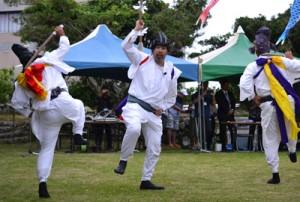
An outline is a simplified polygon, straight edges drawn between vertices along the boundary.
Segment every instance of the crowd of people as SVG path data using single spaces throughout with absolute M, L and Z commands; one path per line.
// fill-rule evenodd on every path
M 140 186 L 140 190 L 163 190 L 164 186 L 154 184 L 151 180 L 161 152 L 163 128 L 167 128 L 167 146 L 180 149 L 181 144 L 177 139 L 181 113 L 190 113 L 191 148 L 213 150 L 213 142 L 214 136 L 218 135 L 223 151 L 236 151 L 236 128 L 234 124 L 225 124 L 229 122 L 235 122 L 236 98 L 230 88 L 230 81 L 225 79 L 220 80 L 221 89 L 216 92 L 210 90 L 208 81 L 202 82 L 197 92 L 189 95 L 186 89 L 182 88 L 178 90 L 177 80 L 182 73 L 170 62 L 165 60 L 170 50 L 170 42 L 162 31 L 158 32 L 152 43 L 150 55 L 138 50 L 134 43 L 144 28 L 143 20 L 137 20 L 134 28 L 123 41 L 121 47 L 132 64 L 128 71 L 128 76 L 131 80 L 127 100 L 122 108 L 122 115 L 126 130 L 123 138 L 118 165 L 114 169 L 115 174 L 124 175 L 130 159 L 133 155 L 140 134 L 144 136 L 146 150 Z M 47 52 L 42 56 L 37 56 L 20 45 L 14 44 L 12 49 L 19 58 L 24 68 L 15 84 L 15 89 L 12 99 L 12 104 L 15 109 L 26 117 L 30 117 L 33 131 L 41 146 L 37 162 L 37 174 L 39 185 L 39 198 L 50 198 L 46 183 L 51 171 L 56 143 L 61 126 L 67 122 L 71 122 L 73 126 L 74 141 L 76 145 L 88 145 L 88 141 L 82 137 L 85 118 L 85 112 L 83 102 L 73 98 L 68 92 L 68 87 L 62 75 L 75 70 L 63 62 L 63 57 L 67 52 L 70 46 L 68 38 L 61 27 L 56 27 L 55 32 L 59 39 L 59 47 L 51 52 Z M 285 57 L 274 56 L 269 54 L 271 47 L 270 39 L 271 29 L 263 27 L 256 32 L 254 44 L 251 50 L 258 56 L 257 60 L 247 66 L 240 80 L 240 101 L 248 100 L 249 120 L 262 123 L 257 129 L 257 137 L 255 137 L 255 127 L 250 127 L 249 133 L 254 135 L 253 150 L 258 150 L 258 136 L 262 138 L 266 159 L 272 171 L 273 177 L 266 183 L 275 184 L 280 183 L 278 147 L 280 143 L 286 144 L 288 149 L 288 156 L 293 163 L 297 161 L 296 150 L 298 128 L 294 118 L 294 111 L 300 111 L 300 101 L 292 87 L 294 76 L 299 74 L 300 62 L 293 59 L 292 52 L 286 52 Z M 110 96 L 108 87 L 103 85 L 96 100 L 98 114 L 114 109 L 115 105 Z M 113 150 L 111 127 L 108 125 L 104 127 L 95 127 L 96 135 L 96 144 L 101 146 L 104 133 L 106 136 L 106 150 Z M 183 108 L 185 101 L 190 96 L 190 104 L 188 110 Z M 215 134 L 216 118 L 219 123 L 219 134 Z M 27 63 L 34 57 L 34 61 L 28 67 Z M 162 116 L 164 112 L 166 119 L 163 123 Z

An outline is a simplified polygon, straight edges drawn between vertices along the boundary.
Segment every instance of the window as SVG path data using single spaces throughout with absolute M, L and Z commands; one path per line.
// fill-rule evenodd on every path
M 17 20 L 20 16 L 20 12 L 2 12 L 4 13 L 0 13 L 0 33 L 12 33 L 16 32 L 20 30 L 21 26 L 19 22 L 16 22 L 16 18 Z

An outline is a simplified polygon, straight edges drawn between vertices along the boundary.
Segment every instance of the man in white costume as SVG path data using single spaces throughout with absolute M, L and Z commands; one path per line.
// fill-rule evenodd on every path
M 68 92 L 68 88 L 62 74 L 67 74 L 75 70 L 62 61 L 64 56 L 68 51 L 70 46 L 68 37 L 66 37 L 62 28 L 56 26 L 55 30 L 56 34 L 59 38 L 59 47 L 55 50 L 51 52 L 46 52 L 43 57 L 37 58 L 28 68 L 23 70 L 24 74 L 20 74 L 17 81 L 15 83 L 15 90 L 12 99 L 12 105 L 17 111 L 26 117 L 31 117 L 32 130 L 39 141 L 41 147 L 37 162 L 37 173 L 39 184 L 39 198 L 49 198 L 50 196 L 47 189 L 46 183 L 51 171 L 55 147 L 60 129 L 63 123 L 72 122 L 73 126 L 74 142 L 77 145 L 86 145 L 87 141 L 82 138 L 83 130 L 85 119 L 85 112 L 83 102 L 73 98 Z M 24 67 L 34 54 L 18 44 L 13 44 L 12 49 L 19 58 Z M 40 83 L 44 89 L 42 98 L 38 95 L 37 91 L 31 90 L 39 87 L 37 85 L 32 85 L 32 83 L 37 84 L 32 80 L 29 82 L 31 76 L 37 78 L 41 76 Z M 26 82 L 27 90 L 22 86 L 20 76 L 26 75 Z M 36 69 L 41 68 L 41 75 L 31 73 Z M 30 90 L 27 89 L 31 86 Z
M 128 76 L 132 81 L 130 86 L 126 105 L 122 108 L 123 112 L 122 115 L 127 128 L 123 139 L 121 152 L 119 166 L 114 169 L 115 173 L 123 175 L 125 171 L 128 159 L 133 156 L 134 149 L 141 132 L 144 136 L 146 147 L 147 147 L 140 187 L 141 190 L 149 189 L 156 190 L 161 190 L 165 187 L 156 185 L 151 182 L 151 178 L 153 173 L 161 151 L 162 121 L 161 116 L 163 111 L 174 105 L 177 94 L 177 80 L 181 73 L 171 62 L 166 62 L 165 59 L 169 50 L 169 44 L 166 37 L 163 32 L 159 32 L 152 44 L 152 55 L 148 55 L 138 50 L 134 45 L 139 32 L 144 28 L 144 21 L 138 20 L 135 27 L 124 40 L 121 46 L 132 64 L 128 71 Z
M 290 51 L 285 53 L 285 57 L 270 55 L 270 49 L 276 50 L 275 46 L 269 42 L 271 32 L 270 28 L 262 27 L 256 33 L 254 44 L 254 46 L 249 49 L 253 54 L 256 53 L 258 59 L 248 65 L 240 79 L 240 101 L 244 101 L 245 99 L 252 100 L 261 108 L 261 123 L 263 131 L 263 144 L 267 162 L 273 174 L 272 178 L 267 181 L 268 184 L 276 184 L 280 183 L 279 168 L 279 158 L 278 151 L 280 142 L 287 145 L 289 158 L 294 164 L 297 160 L 296 152 L 297 136 L 299 130 L 295 121 L 295 116 L 294 111 L 299 112 L 299 99 L 293 90 L 292 85 L 294 82 L 294 78 L 299 77 L 300 73 L 300 62 L 294 59 Z

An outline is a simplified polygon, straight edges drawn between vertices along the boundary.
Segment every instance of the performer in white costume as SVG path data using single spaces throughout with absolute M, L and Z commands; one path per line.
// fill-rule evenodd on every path
M 37 59 L 26 69 L 19 75 L 18 79 L 15 83 L 15 90 L 12 99 L 12 104 L 13 108 L 26 117 L 31 117 L 32 130 L 39 141 L 41 147 L 37 162 L 37 173 L 39 184 L 39 198 L 49 198 L 50 196 L 47 190 L 46 183 L 51 171 L 55 147 L 60 129 L 63 123 L 72 122 L 73 126 L 74 142 L 77 145 L 86 145 L 87 141 L 82 138 L 83 130 L 85 119 L 85 112 L 83 102 L 73 98 L 68 92 L 68 88 L 62 74 L 67 74 L 75 70 L 62 61 L 64 56 L 68 51 L 70 46 L 68 38 L 66 37 L 62 28 L 56 27 L 55 29 L 56 35 L 60 37 L 59 42 L 59 47 L 55 50 L 51 52 L 46 52 L 43 57 Z M 34 54 L 18 44 L 13 44 L 12 49 L 19 58 L 24 67 Z M 22 82 L 22 77 L 26 77 L 26 82 Z M 40 72 L 40 75 L 34 72 Z M 37 82 L 36 79 L 41 81 Z
M 249 50 L 257 55 L 258 59 L 248 65 L 240 79 L 240 100 L 244 101 L 245 99 L 252 100 L 261 108 L 261 123 L 263 131 L 263 146 L 265 150 L 266 160 L 270 167 L 273 174 L 273 177 L 266 182 L 270 184 L 276 184 L 280 183 L 279 168 L 279 158 L 278 151 L 280 142 L 287 145 L 288 149 L 288 156 L 294 164 L 297 160 L 296 152 L 297 136 L 299 130 L 295 121 L 295 115 L 294 111 L 299 112 L 299 99 L 293 90 L 292 85 L 294 82 L 294 78 L 300 77 L 300 62 L 295 59 L 291 60 L 293 57 L 291 52 L 286 52 L 284 57 L 276 56 L 269 54 L 271 48 L 276 49 L 274 45 L 269 42 L 271 31 L 268 27 L 261 27 L 256 33 L 254 44 Z
M 146 154 L 140 187 L 141 190 L 147 189 L 160 190 L 165 187 L 155 185 L 150 181 L 160 154 L 161 150 L 162 122 L 161 116 L 163 111 L 174 105 L 177 94 L 177 80 L 181 73 L 171 62 L 166 62 L 165 59 L 169 50 L 169 44 L 166 37 L 163 32 L 159 32 L 152 44 L 152 55 L 150 56 L 138 50 L 134 45 L 139 31 L 142 31 L 144 24 L 143 20 L 138 20 L 135 27 L 125 39 L 122 44 L 123 49 L 132 64 L 128 71 L 128 76 L 132 81 L 130 86 L 126 105 L 122 108 L 123 112 L 122 115 L 127 128 L 123 139 L 119 165 L 114 171 L 118 174 L 124 174 L 128 160 L 133 154 L 136 143 L 142 131 L 145 141 L 146 147 Z

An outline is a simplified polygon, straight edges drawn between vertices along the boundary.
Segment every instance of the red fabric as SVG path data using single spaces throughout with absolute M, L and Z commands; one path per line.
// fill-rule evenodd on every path
M 43 64 L 36 64 L 29 67 L 27 68 L 24 73 L 25 73 L 26 83 L 28 88 L 37 95 L 40 96 L 42 96 L 44 92 L 44 90 L 40 83 L 39 83 L 35 80 L 42 81 L 42 73 L 45 67 L 45 65 Z
M 211 0 L 208 5 L 205 9 L 200 15 L 197 21 L 196 26 L 201 19 L 201 28 L 202 28 L 206 20 L 208 14 L 210 10 L 219 0 Z
M 151 57 L 147 56 L 144 60 L 141 61 L 139 65 L 141 66 L 143 64 Z

